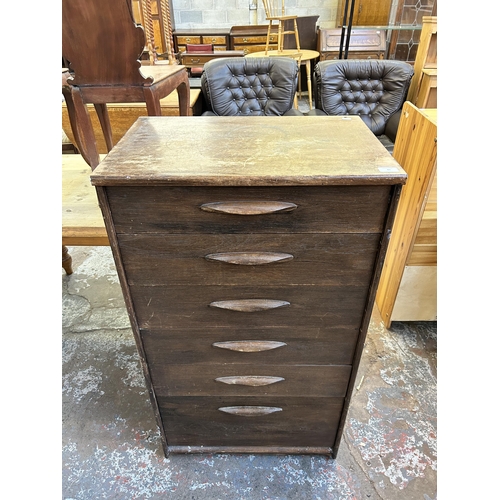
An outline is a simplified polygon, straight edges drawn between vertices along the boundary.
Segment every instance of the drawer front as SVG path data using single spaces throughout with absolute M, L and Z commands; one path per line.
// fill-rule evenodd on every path
M 384 54 L 379 52 L 365 52 L 367 51 L 359 52 L 353 52 L 349 51 L 348 59 L 383 59 Z M 321 60 L 335 60 L 339 59 L 338 54 L 338 50 L 333 52 L 325 52 L 321 53 Z
M 203 65 L 216 57 L 212 54 L 208 54 L 204 55 L 202 54 L 191 55 L 187 54 L 182 56 L 182 64 L 187 65 L 194 65 L 199 64 Z
M 251 35 L 247 36 L 238 36 L 233 38 L 234 45 L 262 44 L 265 46 L 267 38 L 267 35 Z M 270 43 L 277 43 L 277 35 L 270 35 Z
M 200 44 L 201 42 L 201 36 L 197 35 L 182 36 L 180 35 L 176 37 L 177 43 L 178 45 L 195 44 Z
M 165 364 L 196 364 L 200 363 L 273 365 L 308 364 L 351 364 L 358 336 L 358 329 L 312 328 L 289 329 L 279 328 L 258 329 L 240 328 L 231 330 L 207 329 L 174 330 L 141 330 L 141 337 L 148 356 L 148 362 L 151 366 Z
M 169 446 L 288 446 L 332 446 L 335 438 L 344 402 L 342 398 L 283 398 L 271 397 L 174 397 L 168 398 L 158 397 L 160 413 L 163 420 Z M 271 413 L 249 416 L 225 412 L 242 406 L 267 408 Z M 225 407 L 226 411 L 218 410 Z
M 312 327 L 359 328 L 368 291 L 368 285 L 353 287 L 290 286 L 286 287 L 200 286 L 196 287 L 137 286 L 131 284 L 130 289 L 139 325 L 142 329 L 241 328 L 261 328 L 270 327 L 295 328 Z
M 225 36 L 205 35 L 201 37 L 202 39 L 202 43 L 205 44 L 224 45 L 224 47 L 227 43 L 226 37 Z
M 304 285 L 308 284 L 327 285 L 365 285 L 371 280 L 373 264 L 379 247 L 380 234 L 358 234 L 328 233 L 304 235 L 291 234 L 271 235 L 222 234 L 186 235 L 164 234 L 119 234 L 119 244 L 129 283 L 141 285 L 165 284 L 176 285 L 263 285 L 267 284 L 280 285 Z
M 234 50 L 242 50 L 246 54 L 257 52 L 262 52 L 266 50 L 266 49 L 265 39 L 263 44 L 245 45 L 241 45 L 239 44 L 234 46 Z M 270 50 L 276 50 L 277 48 L 277 44 L 273 43 L 272 45 L 270 42 L 269 49 Z
M 284 365 L 278 366 L 251 364 L 239 364 L 234 366 L 219 364 L 169 364 L 165 363 L 155 364 L 149 363 L 151 376 L 157 396 L 289 396 L 326 397 L 344 397 L 345 395 L 351 369 L 351 365 L 296 366 Z
M 169 232 L 174 233 L 286 233 L 290 232 L 313 233 L 347 232 L 352 233 L 381 233 L 384 224 L 391 186 L 355 186 L 280 188 L 265 187 L 257 188 L 242 187 L 238 188 L 142 187 L 114 187 L 106 188 L 117 233 Z

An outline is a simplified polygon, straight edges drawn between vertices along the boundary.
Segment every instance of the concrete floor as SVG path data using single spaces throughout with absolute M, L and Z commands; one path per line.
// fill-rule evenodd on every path
M 107 499 L 239 499 L 432 500 L 437 499 L 436 414 L 436 322 L 394 323 L 388 331 L 382 323 L 378 311 L 374 311 L 338 457 L 334 460 L 321 456 L 201 455 L 173 455 L 167 459 L 163 455 L 159 435 L 141 371 L 112 256 L 109 247 L 70 247 L 75 273 L 67 277 L 62 270 L 63 347 L 62 497 L 66 500 Z

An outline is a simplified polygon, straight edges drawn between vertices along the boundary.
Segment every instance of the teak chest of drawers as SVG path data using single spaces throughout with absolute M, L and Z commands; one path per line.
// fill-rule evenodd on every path
M 96 187 L 150 395 L 162 435 L 165 453 L 315 453 L 336 456 L 372 309 L 375 293 L 405 172 L 358 117 L 141 117 L 90 176 Z

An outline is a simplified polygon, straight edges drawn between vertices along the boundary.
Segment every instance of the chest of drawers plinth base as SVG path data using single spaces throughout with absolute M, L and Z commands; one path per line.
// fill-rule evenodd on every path
M 175 117 L 141 118 L 91 175 L 97 190 L 153 408 L 162 434 L 164 453 L 225 453 L 324 454 L 336 456 L 359 362 L 397 202 L 407 176 L 360 119 L 344 120 L 338 117 L 274 118 Z

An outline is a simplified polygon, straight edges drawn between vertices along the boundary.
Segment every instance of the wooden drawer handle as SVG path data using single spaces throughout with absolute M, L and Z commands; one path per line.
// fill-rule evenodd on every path
M 282 411 L 282 408 L 276 407 L 254 406 L 235 406 L 233 407 L 224 407 L 218 408 L 218 410 L 227 413 L 242 416 L 249 417 L 265 415 L 273 413 Z
M 216 202 L 203 204 L 200 208 L 204 211 L 209 212 L 230 214 L 239 215 L 260 215 L 292 211 L 296 209 L 297 205 L 293 203 L 272 201 L 236 201 L 232 202 Z
M 263 265 L 278 262 L 288 261 L 293 259 L 293 255 L 285 253 L 273 252 L 228 252 L 224 253 L 215 253 L 206 255 L 205 259 L 209 261 L 217 261 L 230 264 L 251 266 L 252 265 Z
M 209 304 L 212 307 L 242 312 L 255 312 L 279 308 L 289 306 L 289 302 L 280 300 L 264 299 L 241 299 L 239 300 L 216 301 Z
M 211 345 L 214 347 L 240 352 L 260 352 L 274 349 L 288 345 L 284 342 L 272 341 L 227 341 L 223 342 L 216 342 Z
M 269 385 L 280 382 L 286 380 L 282 377 L 264 376 L 231 376 L 227 377 L 220 377 L 215 379 L 215 381 L 224 383 L 230 385 L 238 385 L 251 386 L 256 387 Z

